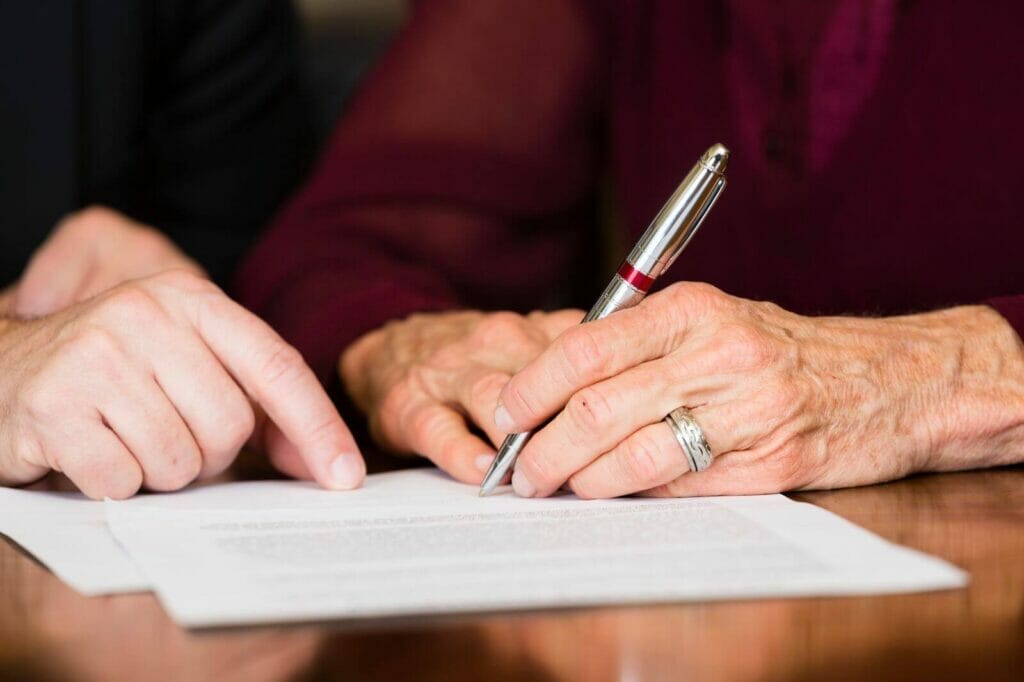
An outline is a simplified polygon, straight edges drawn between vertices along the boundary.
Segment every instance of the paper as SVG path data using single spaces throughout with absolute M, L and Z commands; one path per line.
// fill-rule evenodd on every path
M 125 551 L 119 546 L 107 527 L 103 502 L 93 501 L 78 493 L 61 493 L 17 490 L 0 487 L 0 533 L 9 537 L 34 556 L 65 582 L 82 594 L 91 595 L 143 591 L 150 589 L 148 582 Z
M 294 482 L 240 483 L 106 504 L 112 532 L 151 579 L 165 607 L 177 621 L 191 627 L 602 604 L 811 595 L 869 594 L 954 588 L 966 584 L 966 574 L 944 562 L 886 542 L 824 510 L 777 495 L 770 496 L 676 500 L 630 499 L 585 502 L 571 497 L 525 500 L 506 492 L 490 498 L 478 498 L 476 487 L 454 483 L 436 471 L 418 470 L 370 476 L 363 490 L 335 494 Z

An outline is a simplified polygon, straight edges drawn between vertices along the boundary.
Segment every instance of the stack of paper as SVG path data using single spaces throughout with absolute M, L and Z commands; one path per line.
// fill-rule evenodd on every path
M 184 625 L 202 626 L 603 604 L 807 595 L 865 594 L 954 588 L 965 584 L 967 575 L 947 563 L 889 543 L 821 509 L 777 495 L 679 500 L 629 499 L 584 502 L 570 496 L 523 500 L 509 493 L 479 499 L 475 487 L 456 483 L 435 471 L 417 470 L 371 476 L 363 489 L 347 493 L 327 492 L 297 481 L 237 483 L 105 503 L 109 529 L 145 575 L 172 616 Z M 43 545 L 20 540 L 32 552 Z
M 0 534 L 6 535 L 32 554 L 71 587 L 88 596 L 150 590 L 149 582 L 108 530 L 103 502 L 92 501 L 77 493 L 34 492 L 0 487 Z

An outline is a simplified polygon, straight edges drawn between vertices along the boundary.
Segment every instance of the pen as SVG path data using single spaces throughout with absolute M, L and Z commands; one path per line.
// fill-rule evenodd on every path
M 598 300 L 583 319 L 582 323 L 599 320 L 617 311 L 634 306 L 641 302 L 659 276 L 670 267 L 700 226 L 726 184 L 725 172 L 731 152 L 721 144 L 715 144 L 706 151 L 680 184 L 648 227 Z M 514 464 L 519 454 L 533 433 L 528 431 L 507 436 L 484 478 L 480 490 L 480 497 L 491 494 Z

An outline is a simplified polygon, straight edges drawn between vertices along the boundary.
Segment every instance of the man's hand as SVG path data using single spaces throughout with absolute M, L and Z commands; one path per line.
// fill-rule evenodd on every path
M 50 314 L 125 282 L 173 269 L 202 274 L 202 269 L 177 248 L 169 239 L 157 230 L 131 220 L 118 212 L 103 207 L 90 207 L 69 215 L 59 223 L 45 243 L 36 251 L 17 285 L 13 306 L 8 312 L 19 317 L 36 317 Z M 4 299 L 0 296 L 0 313 Z
M 479 483 L 494 457 L 495 447 L 508 434 L 494 424 L 493 416 L 499 393 L 512 375 L 540 353 L 565 329 L 580 323 L 582 311 L 569 310 L 550 314 L 534 313 L 526 317 L 510 313 L 459 312 L 415 315 L 367 334 L 349 348 L 341 360 L 341 377 L 357 405 L 369 415 L 371 430 L 376 440 L 390 451 L 424 455 L 453 476 L 465 482 Z M 490 444 L 474 433 L 467 421 L 484 434 Z
M 360 484 L 366 471 L 355 442 L 313 374 L 299 355 L 263 322 L 233 302 L 212 283 L 190 272 L 171 271 L 118 286 L 50 316 L 25 321 L 0 319 L 0 484 L 24 484 L 53 470 L 65 473 L 87 496 L 129 497 L 142 486 L 159 491 L 179 489 L 198 477 L 212 476 L 224 470 L 253 433 L 257 408 L 267 413 L 266 430 L 260 439 L 272 461 L 287 474 L 314 478 L 327 488 L 354 488 Z

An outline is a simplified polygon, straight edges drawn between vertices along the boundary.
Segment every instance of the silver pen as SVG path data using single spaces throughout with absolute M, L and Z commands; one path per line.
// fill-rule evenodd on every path
M 680 184 L 648 227 L 598 300 L 581 322 L 585 323 L 601 319 L 617 311 L 634 306 L 641 302 L 659 276 L 671 266 L 700 226 L 726 184 L 725 173 L 730 153 L 722 144 L 715 144 L 706 151 Z M 521 451 L 531 436 L 532 432 L 508 434 L 483 480 L 480 490 L 480 497 L 492 493 L 512 467 Z

